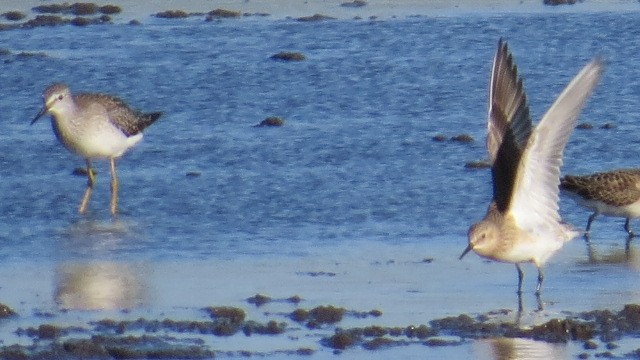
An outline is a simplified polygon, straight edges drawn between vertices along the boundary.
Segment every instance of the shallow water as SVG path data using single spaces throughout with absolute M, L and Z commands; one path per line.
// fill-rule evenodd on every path
M 51 313 L 59 322 L 73 324 L 109 317 L 150 316 L 193 316 L 206 305 L 238 305 L 260 319 L 263 313 L 243 301 L 258 292 L 278 298 L 300 295 L 306 308 L 330 303 L 358 311 L 383 310 L 382 319 L 349 320 L 341 326 L 381 323 L 391 325 L 423 324 L 438 317 L 517 307 L 514 265 L 488 263 L 473 255 L 459 261 L 469 224 L 482 218 L 491 194 L 489 170 L 465 170 L 464 163 L 486 158 L 484 146 L 487 86 L 492 58 L 499 36 L 508 40 L 524 79 L 533 117 L 538 120 L 570 79 L 595 55 L 605 58 L 606 72 L 580 119 L 595 125 L 593 130 L 576 130 L 566 148 L 564 173 L 583 173 L 637 165 L 637 101 L 640 90 L 637 37 L 640 13 L 580 13 L 482 14 L 398 19 L 384 21 L 352 20 L 311 23 L 257 18 L 208 23 L 197 20 L 148 20 L 141 28 L 124 25 L 46 28 L 0 32 L 0 43 L 14 54 L 2 57 L 0 106 L 3 128 L 0 132 L 0 262 L 0 300 L 23 315 L 0 326 L 2 344 L 31 342 L 10 332 L 37 321 L 38 313 Z M 42 105 L 41 91 L 54 80 L 68 83 L 73 91 L 108 92 L 145 111 L 164 111 L 163 117 L 145 132 L 145 140 L 119 162 L 121 215 L 113 221 L 108 212 L 108 166 L 98 161 L 98 182 L 88 216 L 75 214 L 86 180 L 69 174 L 84 162 L 59 146 L 46 120 L 27 125 Z M 593 223 L 590 247 L 580 238 L 566 245 L 546 267 L 542 312 L 535 312 L 535 268 L 526 265 L 525 296 L 526 321 L 536 323 L 570 310 L 619 309 L 625 304 L 640 301 L 638 244 L 632 241 L 626 250 L 622 219 L 599 218 Z M 500 358 L 498 347 L 538 355 L 552 352 L 556 358 L 572 358 L 580 346 L 496 340 L 472 342 L 442 349 L 413 346 L 374 352 L 358 349 L 347 350 L 350 357 L 450 357 Z M 266 352 L 310 346 L 318 357 L 333 356 L 314 336 L 277 340 L 237 337 L 208 340 L 216 350 Z M 581 228 L 589 214 L 563 197 L 560 209 L 565 220 Z M 278 51 L 300 51 L 308 60 L 287 64 L 268 59 Z M 470 144 L 432 141 L 439 134 L 449 137 L 467 133 L 476 140 Z M 253 128 L 267 116 L 281 116 L 286 122 L 283 128 Z M 266 311 L 291 311 L 296 306 L 280 303 Z M 47 56 L 18 57 L 19 52 L 43 53 Z M 599 129 L 605 123 L 615 124 L 612 130 Z

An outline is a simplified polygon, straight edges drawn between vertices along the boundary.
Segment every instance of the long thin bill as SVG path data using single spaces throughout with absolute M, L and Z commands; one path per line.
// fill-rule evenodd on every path
M 49 111 L 45 105 L 34 118 L 31 122 L 30 125 L 33 125 L 39 119 Z
M 472 247 L 470 243 L 465 249 L 461 255 L 460 255 L 459 259 L 461 260 L 466 254 L 472 250 Z

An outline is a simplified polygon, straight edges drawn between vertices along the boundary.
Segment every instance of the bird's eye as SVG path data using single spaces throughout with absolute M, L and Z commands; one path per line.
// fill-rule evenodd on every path
M 62 100 L 64 97 L 65 96 L 61 94 L 58 96 L 58 100 Z

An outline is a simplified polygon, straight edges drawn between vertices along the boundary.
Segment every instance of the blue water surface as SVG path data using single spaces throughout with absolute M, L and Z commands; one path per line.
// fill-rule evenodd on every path
M 47 258 L 74 227 L 109 221 L 107 209 L 107 167 L 99 164 L 100 179 L 88 217 L 75 214 L 86 180 L 68 175 L 84 162 L 61 147 L 44 121 L 33 126 L 27 125 L 42 105 L 41 92 L 49 84 L 57 80 L 69 84 L 72 90 L 116 94 L 141 110 L 165 112 L 161 120 L 146 131 L 145 141 L 119 161 L 121 188 L 121 221 L 133 230 L 112 255 L 152 258 L 175 257 L 231 257 L 241 254 L 288 253 L 362 238 L 389 243 L 445 241 L 463 242 L 468 224 L 482 215 L 490 194 L 489 172 L 464 170 L 465 162 L 483 159 L 488 75 L 498 37 L 508 40 L 525 81 L 534 118 L 538 119 L 569 80 L 591 57 L 602 56 L 607 66 L 605 77 L 581 116 L 585 122 L 616 124 L 616 129 L 576 132 L 567 148 L 566 170 L 583 171 L 634 165 L 637 122 L 636 101 L 640 87 L 636 73 L 638 13 L 581 13 L 577 14 L 526 14 L 431 17 L 384 21 L 339 21 L 300 23 L 290 20 L 248 20 L 220 22 L 154 20 L 140 27 L 125 25 L 45 28 L 0 32 L 3 46 L 12 52 L 1 66 L 3 130 L 0 135 L 1 207 L 0 258 Z M 269 59 L 279 51 L 301 51 L 308 60 L 288 63 Z M 453 136 L 467 133 L 476 139 L 472 144 L 432 141 L 435 135 Z M 287 125 L 276 129 L 251 127 L 270 115 L 284 118 Z M 72 246 L 67 256 L 86 256 L 83 246 Z M 47 56 L 18 57 L 19 52 L 42 53 Z
M 0 263 L 9 264 L 90 261 L 146 262 L 292 258 L 331 253 L 332 248 L 360 247 L 364 258 L 375 258 L 365 244 L 419 248 L 414 259 L 435 254 L 435 262 L 455 260 L 466 244 L 468 225 L 482 218 L 491 196 L 490 171 L 465 169 L 465 163 L 485 159 L 487 89 L 493 55 L 499 38 L 507 40 L 523 77 L 534 122 L 540 118 L 569 81 L 593 57 L 602 57 L 607 70 L 579 120 L 594 125 L 592 130 L 575 130 L 567 147 L 563 172 L 582 173 L 637 166 L 639 153 L 640 41 L 640 12 L 545 12 L 408 18 L 383 20 L 338 20 L 313 23 L 255 18 L 227 21 L 149 19 L 141 26 L 119 24 L 78 28 L 69 26 L 0 32 L 0 46 L 12 53 L 0 56 Z M 41 91 L 52 82 L 66 82 L 74 92 L 103 92 L 119 96 L 139 110 L 165 112 L 159 121 L 146 130 L 144 141 L 118 161 L 120 182 L 120 214 L 113 220 L 108 212 L 108 165 L 97 161 L 98 183 L 87 216 L 76 213 L 87 180 L 70 174 L 85 161 L 66 151 L 55 138 L 46 119 L 28 126 L 42 105 Z M 623 220 L 599 218 L 594 224 L 594 243 L 624 249 Z M 637 278 L 637 270 L 604 270 L 602 288 L 625 288 Z M 589 214 L 563 197 L 560 210 L 565 220 L 581 229 Z M 566 280 L 559 264 L 553 270 L 557 284 L 579 281 L 590 286 L 593 267 L 574 269 Z M 300 62 L 280 62 L 269 58 L 280 50 L 302 52 L 307 59 Z M 269 116 L 282 117 L 286 125 L 278 128 L 253 127 Z M 510 265 L 494 265 L 506 273 L 507 292 L 515 287 L 515 272 Z M 459 134 L 471 135 L 473 142 L 433 141 L 438 134 L 448 139 Z M 492 286 L 496 280 L 474 274 L 474 278 L 455 281 L 460 286 L 479 280 Z M 570 262 L 589 262 L 584 252 L 573 252 Z M 437 280 L 448 271 L 437 267 Z M 610 122 L 612 129 L 599 128 Z

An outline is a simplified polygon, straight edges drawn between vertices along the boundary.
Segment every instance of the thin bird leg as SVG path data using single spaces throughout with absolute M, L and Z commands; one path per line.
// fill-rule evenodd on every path
M 522 285 L 524 274 L 521 268 L 519 263 L 516 263 L 516 266 L 518 274 L 518 289 L 517 294 L 522 294 Z
M 538 307 L 537 310 L 539 312 L 544 310 L 544 304 L 541 298 L 540 294 L 536 294 L 536 299 Z
M 111 200 L 110 207 L 112 215 L 116 215 L 117 210 L 118 198 L 118 181 L 116 171 L 115 158 L 110 158 L 111 181 Z
M 86 189 L 79 208 L 79 213 L 83 215 L 86 211 L 92 192 L 95 182 L 95 173 L 92 167 L 90 159 L 86 159 L 87 173 L 88 180 Z
M 634 235 L 633 231 L 630 230 L 629 226 L 630 222 L 630 218 L 627 217 L 625 223 L 624 227 L 625 231 L 629 234 L 630 237 L 633 237 Z
M 598 212 L 594 212 L 593 214 L 589 216 L 587 226 L 585 230 L 587 232 L 591 231 L 590 230 L 591 224 L 594 219 L 595 219 L 598 214 Z
M 517 294 L 518 300 L 518 310 L 517 314 L 516 323 L 519 325 L 521 319 L 522 313 L 524 309 L 523 305 L 522 294 L 520 293 Z
M 544 279 L 544 275 L 541 267 L 538 267 L 538 281 L 535 294 L 538 296 L 540 295 L 542 283 Z

